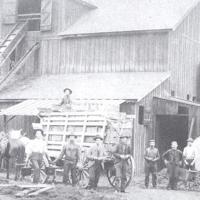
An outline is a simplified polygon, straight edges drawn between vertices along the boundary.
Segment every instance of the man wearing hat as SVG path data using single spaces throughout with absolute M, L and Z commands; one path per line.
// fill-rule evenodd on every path
M 183 155 L 184 167 L 187 169 L 194 170 L 195 168 L 195 151 L 193 147 L 192 146 L 193 140 L 192 138 L 188 138 L 187 141 L 187 145 L 184 149 L 183 151 Z
M 44 156 L 48 155 L 47 154 L 46 144 L 44 140 L 43 139 L 43 130 L 39 129 L 37 129 L 34 131 L 35 137 L 32 141 L 31 139 L 27 145 L 26 152 L 27 157 L 26 158 L 26 162 L 28 162 L 29 158 L 33 166 L 34 171 L 33 172 L 34 178 L 33 176 L 33 181 L 34 183 L 38 183 L 40 179 L 40 172 L 42 165 Z
M 61 102 L 59 102 L 61 103 L 57 105 L 60 106 L 61 106 L 62 110 L 70 110 L 71 109 L 71 105 L 72 103 L 70 95 L 72 94 L 72 90 L 70 88 L 66 88 L 63 90 L 64 94 L 64 95 Z
M 150 140 L 149 143 L 149 147 L 146 149 L 144 159 L 145 157 L 145 187 L 148 188 L 149 184 L 149 177 L 151 173 L 152 175 L 152 184 L 155 189 L 157 185 L 157 163 L 160 158 L 160 156 L 159 152 L 157 148 L 155 148 L 155 140 Z
M 182 164 L 182 152 L 176 148 L 178 148 L 178 145 L 176 141 L 172 141 L 171 144 L 171 149 L 170 149 L 163 154 L 162 157 L 167 168 L 168 173 L 169 181 L 167 188 L 168 189 L 176 190 L 177 189 L 177 185 L 179 173 L 179 169 Z
M 115 170 L 116 168 L 116 181 L 117 179 L 116 183 L 117 191 L 120 192 L 125 192 L 126 182 L 127 163 L 127 160 L 130 158 L 131 154 L 131 148 L 129 144 L 128 146 L 128 140 L 130 136 L 129 135 L 124 133 L 125 134 L 120 135 L 120 139 L 119 143 L 116 147 L 115 152 L 114 150 L 114 155 L 116 159 Z
M 80 149 L 79 145 L 76 144 L 75 140 L 76 136 L 72 133 L 71 132 L 68 138 L 67 142 L 63 147 L 61 152 L 58 158 L 54 160 L 54 163 L 58 163 L 56 162 L 64 157 L 64 167 L 63 182 L 64 184 L 68 184 L 70 183 L 69 178 L 69 173 L 71 172 L 72 183 L 73 187 L 77 182 L 76 177 L 76 168 L 78 161 L 79 163 L 80 157 Z
M 105 148 L 103 144 L 103 138 L 99 135 L 98 135 L 93 139 L 95 140 L 95 144 L 89 148 L 87 156 L 88 161 L 89 175 L 89 183 L 86 189 L 96 189 L 97 187 L 100 176 L 100 174 L 102 170 L 102 166 L 103 162 L 106 157 L 106 152 Z

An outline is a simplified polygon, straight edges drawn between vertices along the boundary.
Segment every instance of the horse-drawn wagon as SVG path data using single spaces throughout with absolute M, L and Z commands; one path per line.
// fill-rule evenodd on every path
M 77 180 L 80 186 L 83 187 L 87 186 L 88 182 L 88 169 L 86 157 L 87 149 L 92 146 L 94 142 L 94 138 L 97 134 L 104 138 L 104 145 L 107 151 L 107 157 L 103 162 L 103 166 L 102 166 L 110 184 L 114 187 L 116 186 L 115 159 L 112 153 L 113 148 L 117 144 L 119 139 L 119 135 L 123 132 L 128 133 L 131 137 L 133 120 L 133 116 L 128 116 L 122 113 L 106 113 L 96 112 L 74 111 L 68 112 L 40 112 L 40 126 L 41 124 L 45 134 L 45 139 L 49 156 L 53 159 L 59 155 L 63 145 L 71 134 L 75 135 L 76 141 L 81 147 L 81 165 L 76 169 Z M 133 159 L 131 158 L 127 159 L 128 165 L 126 185 L 127 187 L 131 181 L 133 173 L 134 167 Z M 58 168 L 59 169 L 55 169 L 55 174 L 56 174 L 63 170 Z M 130 143 L 132 141 L 130 138 Z

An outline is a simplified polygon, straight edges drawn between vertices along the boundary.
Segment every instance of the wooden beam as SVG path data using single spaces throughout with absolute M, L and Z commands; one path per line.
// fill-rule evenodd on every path
M 22 67 L 30 56 L 31 56 L 34 51 L 39 48 L 39 43 L 37 43 L 33 45 L 25 54 L 18 62 L 14 67 L 3 79 L 0 83 L 0 90 L 2 90 L 15 75 Z
M 190 129 L 189 132 L 188 137 L 189 139 L 192 135 L 193 130 L 195 121 L 195 117 L 193 117 L 191 121 Z
M 6 134 L 7 130 L 7 116 L 5 115 L 3 115 L 3 130 Z

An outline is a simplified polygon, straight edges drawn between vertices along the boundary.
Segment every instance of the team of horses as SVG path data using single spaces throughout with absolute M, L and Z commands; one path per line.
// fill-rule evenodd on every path
M 24 141 L 25 138 L 25 141 L 29 140 L 26 136 L 22 135 L 21 136 L 21 131 L 18 131 L 18 133 L 19 137 L 12 138 L 10 133 L 0 132 L 0 167 L 2 167 L 2 161 L 4 161 L 3 163 L 6 169 L 6 175 L 7 179 L 9 179 L 9 175 L 10 163 L 11 160 L 14 160 L 15 168 L 15 180 L 19 179 L 20 175 L 20 170 L 24 163 L 25 158 L 26 154 L 25 156 L 26 143 Z

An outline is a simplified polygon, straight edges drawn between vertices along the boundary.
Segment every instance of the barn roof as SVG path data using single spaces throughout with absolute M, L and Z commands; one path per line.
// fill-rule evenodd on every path
M 122 32 L 152 30 L 168 30 L 175 29 L 181 22 L 188 14 L 197 4 L 200 0 L 85 0 L 98 7 L 90 11 L 84 15 L 75 23 L 66 30 L 58 35 L 64 36 L 84 34 L 99 33 Z
M 17 81 L 12 85 L 6 88 L 1 92 L 0 99 L 58 99 L 62 97 L 64 88 L 67 87 L 71 88 L 73 92 L 72 98 L 77 99 L 101 99 L 124 100 L 140 100 L 157 87 L 163 82 L 169 78 L 169 73 L 165 72 L 128 72 L 124 73 L 93 73 L 77 74 L 55 75 L 44 76 L 28 78 L 27 80 Z

